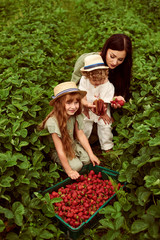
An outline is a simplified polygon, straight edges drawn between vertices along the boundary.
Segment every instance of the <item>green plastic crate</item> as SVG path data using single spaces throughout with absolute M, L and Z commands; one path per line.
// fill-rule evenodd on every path
M 83 232 L 84 228 L 90 228 L 94 226 L 98 221 L 100 218 L 99 210 L 107 205 L 110 201 L 116 197 L 116 192 L 112 197 L 107 200 L 86 222 L 83 222 L 79 227 L 75 228 L 74 228 L 64 221 L 60 216 L 56 214 L 55 216 L 59 221 L 59 225 L 60 229 L 66 233 L 66 238 L 67 236 L 69 240 L 70 239 L 76 240 Z M 118 178 L 119 173 L 115 171 L 99 166 L 98 165 L 94 166 L 91 164 L 87 165 L 85 165 L 80 172 L 80 174 L 90 173 L 89 172 L 90 170 L 94 170 L 94 171 L 97 175 L 99 171 L 100 172 L 102 173 L 102 177 L 103 179 L 107 179 L 110 177 L 113 179 L 117 180 Z M 41 193 L 43 194 L 48 193 L 46 192 L 52 193 L 52 191 L 57 191 L 60 187 L 64 187 L 68 184 L 70 184 L 75 181 L 70 178 L 67 178 L 61 182 L 57 184 L 52 187 L 48 188 Z

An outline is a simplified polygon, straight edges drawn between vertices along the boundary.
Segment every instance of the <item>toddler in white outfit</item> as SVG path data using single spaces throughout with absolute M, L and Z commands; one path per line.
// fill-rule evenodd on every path
M 79 85 L 79 89 L 87 91 L 87 95 L 82 99 L 82 103 L 84 107 L 84 113 L 86 116 L 84 119 L 84 132 L 88 139 L 91 134 L 94 122 L 97 123 L 97 132 L 102 150 L 107 151 L 113 148 L 113 138 L 112 129 L 111 124 L 112 126 L 112 121 L 110 111 L 110 102 L 114 96 L 114 87 L 112 83 L 108 79 L 108 67 L 104 65 L 104 63 L 100 55 L 91 55 L 85 58 L 85 67 L 81 68 L 82 76 Z M 93 102 L 101 98 L 104 102 L 105 108 L 105 113 L 100 116 L 95 114 L 95 110 Z

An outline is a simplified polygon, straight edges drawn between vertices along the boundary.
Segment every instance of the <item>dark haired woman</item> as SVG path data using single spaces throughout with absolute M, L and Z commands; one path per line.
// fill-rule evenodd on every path
M 119 100 L 128 100 L 129 98 L 129 91 L 131 75 L 132 61 L 132 45 L 131 41 L 129 37 L 123 34 L 114 34 L 108 39 L 106 41 L 100 53 L 97 52 L 87 53 L 84 54 L 79 57 L 75 65 L 74 70 L 71 81 L 78 83 L 81 77 L 81 73 L 80 70 L 84 65 L 84 60 L 88 55 L 99 54 L 100 54 L 105 64 L 105 65 L 109 67 L 109 81 L 114 85 L 115 89 L 115 96 L 117 96 Z M 116 108 L 121 106 L 118 104 L 114 105 L 113 103 L 112 107 Z

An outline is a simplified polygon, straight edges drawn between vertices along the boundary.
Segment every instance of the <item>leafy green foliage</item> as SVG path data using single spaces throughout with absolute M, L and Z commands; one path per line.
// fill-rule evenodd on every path
M 159 1 L 139 0 L 131 1 L 117 0 L 109 1 L 105 0 L 99 1 L 95 0 L 89 1 L 80 0 L 56 1 L 51 0 L 45 1 L 39 0 L 1 0 L 0 5 L 0 109 L 1 114 L 0 125 L 0 210 L 1 217 L 0 222 L 0 231 L 5 239 L 39 240 L 44 239 L 66 239 L 53 218 L 54 212 L 52 202 L 47 195 L 43 196 L 38 194 L 33 198 L 32 193 L 50 186 L 61 180 L 58 173 L 59 167 L 48 159 L 50 146 L 41 141 L 41 137 L 49 135 L 46 131 L 38 132 L 37 126 L 51 110 L 48 104 L 53 93 L 53 88 L 57 83 L 70 80 L 75 61 L 83 53 L 93 51 L 100 51 L 106 39 L 114 33 L 125 33 L 132 39 L 133 47 L 133 67 L 131 87 L 132 96 L 129 102 L 124 105 L 123 109 L 114 111 L 113 116 L 115 120 L 113 127 L 115 132 L 114 139 L 115 146 L 113 151 L 106 156 L 106 165 L 120 172 L 119 180 L 128 182 L 128 192 L 122 191 L 118 193 L 118 199 L 113 206 L 107 206 L 104 210 L 104 218 L 100 222 L 100 228 L 86 229 L 82 238 L 89 239 L 118 239 L 160 239 L 159 211 L 160 206 L 160 158 L 159 147 L 160 143 L 159 130 L 160 126 L 159 115 L 160 108 L 159 103 L 160 99 L 159 68 L 160 64 L 159 55 L 160 44 L 159 17 L 160 12 Z

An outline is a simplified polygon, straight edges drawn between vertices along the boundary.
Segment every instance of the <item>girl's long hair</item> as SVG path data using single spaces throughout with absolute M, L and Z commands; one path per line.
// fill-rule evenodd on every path
M 126 50 L 126 56 L 122 64 L 121 64 L 114 69 L 109 69 L 109 79 L 112 84 L 113 82 L 113 84 L 115 88 L 115 95 L 120 95 L 124 96 L 126 100 L 128 100 L 130 96 L 129 91 L 131 75 L 132 61 L 132 45 L 131 41 L 129 37 L 123 34 L 114 34 L 108 39 L 107 40 L 104 45 L 101 52 L 101 56 L 106 66 L 107 65 L 106 60 L 106 58 L 107 50 L 110 49 L 120 51 Z
M 74 115 L 75 116 L 79 115 L 82 111 L 81 100 L 81 95 L 78 93 L 70 93 L 58 98 L 54 103 L 54 107 L 53 109 L 47 116 L 39 126 L 39 130 L 40 130 L 44 129 L 46 121 L 51 117 L 54 116 L 57 120 L 61 134 L 61 139 L 64 151 L 66 155 L 70 160 L 74 158 L 75 156 L 75 152 L 74 152 L 72 139 L 70 137 L 68 132 L 67 125 L 68 116 L 65 109 L 65 105 L 66 101 L 70 101 L 71 102 L 76 99 L 79 103 L 79 108 Z

